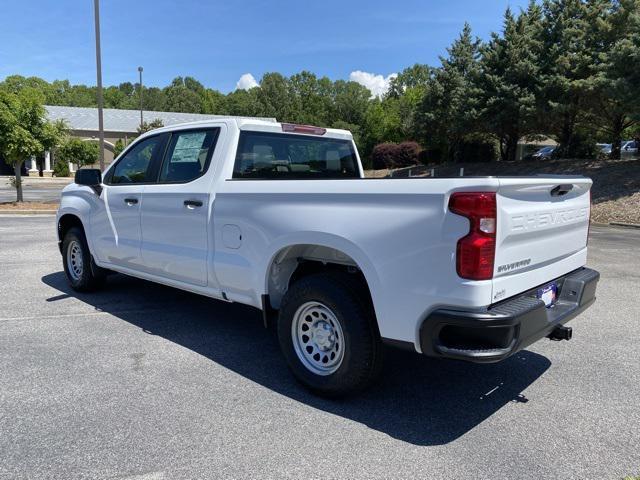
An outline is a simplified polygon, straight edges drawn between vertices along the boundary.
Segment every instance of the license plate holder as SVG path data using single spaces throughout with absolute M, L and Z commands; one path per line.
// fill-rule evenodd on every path
M 538 289 L 536 294 L 537 298 L 542 300 L 547 308 L 552 307 L 555 303 L 557 299 L 558 289 L 557 282 L 552 282 Z

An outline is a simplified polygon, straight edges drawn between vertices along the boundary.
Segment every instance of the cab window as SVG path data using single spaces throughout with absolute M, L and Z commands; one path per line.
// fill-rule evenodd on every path
M 234 169 L 233 179 L 335 179 L 360 178 L 356 154 L 351 141 L 333 138 L 251 131 L 241 131 Z
M 132 147 L 118 162 L 114 167 L 108 183 L 113 184 L 130 184 L 147 183 L 153 180 L 151 170 L 153 156 L 161 150 L 164 143 L 164 136 L 158 135 L 141 141 Z
M 219 129 L 210 129 L 206 130 L 177 132 L 173 133 L 160 173 L 159 180 L 160 183 L 175 183 L 188 182 L 203 175 L 207 169 L 214 149 L 217 136 Z

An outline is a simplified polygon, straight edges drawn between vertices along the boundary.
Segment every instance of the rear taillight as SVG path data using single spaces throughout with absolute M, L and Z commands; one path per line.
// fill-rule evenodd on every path
M 303 125 L 286 123 L 281 124 L 283 132 L 289 132 L 305 134 L 316 135 L 323 135 L 327 132 L 325 128 L 307 125 Z
M 468 218 L 470 222 L 470 228 L 469 233 L 458 241 L 456 256 L 456 268 L 459 276 L 466 279 L 477 280 L 485 280 L 493 278 L 496 238 L 496 199 L 495 192 L 456 192 L 451 195 L 449 202 L 449 210 L 454 213 Z

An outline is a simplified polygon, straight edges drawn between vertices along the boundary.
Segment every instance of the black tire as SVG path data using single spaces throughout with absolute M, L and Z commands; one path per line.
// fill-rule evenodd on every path
M 94 262 L 88 246 L 84 232 L 80 228 L 74 227 L 68 230 L 63 238 L 62 248 L 63 266 L 68 282 L 73 289 L 80 292 L 87 292 L 96 290 L 102 286 L 106 277 L 107 271 L 97 266 Z M 77 249 L 75 256 L 81 258 L 81 267 L 73 268 L 70 264 L 69 257 L 71 248 Z
M 279 313 L 277 329 L 280 346 L 290 368 L 297 379 L 306 387 L 318 395 L 334 398 L 354 394 L 368 387 L 375 379 L 381 370 L 383 349 L 370 300 L 365 293 L 360 280 L 355 275 L 339 272 L 325 272 L 311 275 L 300 279 L 293 284 L 284 296 Z M 297 352 L 294 325 L 296 312 L 315 302 L 327 307 L 339 323 L 343 336 L 343 350 L 341 362 L 335 371 L 330 373 L 318 374 L 305 364 L 304 352 Z

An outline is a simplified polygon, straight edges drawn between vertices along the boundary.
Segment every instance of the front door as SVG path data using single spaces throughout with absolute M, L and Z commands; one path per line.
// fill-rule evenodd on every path
M 211 209 L 212 159 L 220 128 L 179 130 L 172 133 L 163 162 L 160 167 L 157 184 L 147 185 L 143 194 L 141 212 L 142 246 L 142 261 L 146 272 L 163 277 L 199 286 L 208 286 L 209 223 Z
M 117 162 L 105 175 L 100 200 L 101 204 L 91 219 L 93 245 L 94 253 L 100 261 L 138 270 L 141 262 L 140 248 L 141 244 L 140 211 L 143 191 L 156 173 L 157 158 L 161 157 L 168 135 L 163 134 L 150 137 L 135 143 L 119 158 Z

